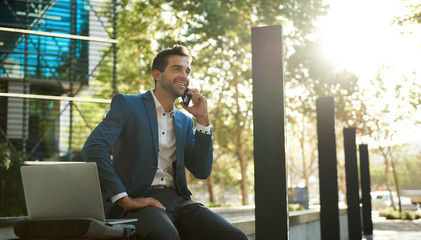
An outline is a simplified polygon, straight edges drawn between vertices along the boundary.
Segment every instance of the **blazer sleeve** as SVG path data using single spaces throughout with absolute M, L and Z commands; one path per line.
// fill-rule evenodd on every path
M 104 195 L 105 199 L 115 195 L 126 191 L 126 190 L 121 180 L 115 172 L 111 158 L 111 151 L 124 127 L 128 116 L 128 105 L 125 96 L 121 94 L 118 94 L 113 97 L 109 111 L 103 120 L 93 131 L 86 141 L 82 150 L 82 156 L 86 162 L 95 162 L 98 167 L 99 176 L 102 187 L 105 191 Z
M 207 134 L 201 133 L 197 131 L 193 134 L 193 130 L 189 130 L 192 132 L 189 135 L 187 148 L 185 152 L 185 165 L 190 172 L 197 178 L 202 179 L 206 179 L 211 174 L 213 161 L 213 151 L 212 134 Z

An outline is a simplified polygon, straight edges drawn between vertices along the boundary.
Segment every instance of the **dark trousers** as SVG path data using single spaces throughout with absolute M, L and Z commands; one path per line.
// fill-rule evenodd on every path
M 146 240 L 154 239 L 158 240 L 180 240 L 178 239 L 188 240 L 247 240 L 247 236 L 240 230 L 215 213 L 200 204 L 187 199 L 181 196 L 175 191 L 171 189 L 166 188 L 160 189 L 150 190 L 146 197 L 152 197 L 160 201 L 166 207 L 166 211 L 153 207 L 148 207 L 127 213 L 126 218 L 137 218 L 139 221 L 134 223 L 138 238 Z

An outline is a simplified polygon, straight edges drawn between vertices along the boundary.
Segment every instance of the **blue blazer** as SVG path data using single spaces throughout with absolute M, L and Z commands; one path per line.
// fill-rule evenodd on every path
M 110 109 L 103 121 L 97 126 L 88 138 L 82 150 L 82 155 L 85 161 L 96 162 L 103 194 L 105 212 L 107 217 L 119 217 L 123 212 L 119 205 L 111 203 L 111 197 L 122 192 L 127 192 L 130 197 L 141 197 L 146 194 L 152 182 L 157 169 L 159 144 L 158 143 L 158 132 L 157 115 L 152 93 L 147 92 L 143 94 L 129 95 L 118 94 L 113 97 Z M 193 120 L 176 108 L 174 116 L 174 128 L 176 140 L 176 160 L 173 165 L 175 188 L 184 197 L 189 199 L 191 194 L 187 187 L 185 175 L 185 166 L 196 178 L 205 179 L 210 175 L 213 161 L 212 135 L 197 132 L 193 133 Z

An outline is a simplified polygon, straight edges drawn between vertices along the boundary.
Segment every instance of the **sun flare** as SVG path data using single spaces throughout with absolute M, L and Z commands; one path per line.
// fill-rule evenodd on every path
M 415 70 L 421 52 L 421 45 L 419 40 L 421 36 L 420 31 L 415 31 L 410 34 L 401 34 L 404 30 L 402 26 L 392 25 L 393 17 L 398 15 L 404 10 L 404 6 L 398 1 L 392 0 L 373 0 L 369 1 L 359 0 L 351 1 L 335 0 L 330 3 L 330 9 L 328 15 L 320 20 L 321 38 L 322 38 L 324 51 L 329 59 L 339 68 L 345 68 L 353 72 L 363 78 L 371 77 L 383 66 L 389 66 L 395 68 L 400 71 L 408 71 Z M 418 26 L 411 26 L 415 29 Z
M 418 81 L 421 70 L 420 58 L 421 54 L 421 24 L 415 24 L 404 27 L 393 23 L 394 16 L 402 16 L 407 10 L 401 0 L 372 0 L 368 1 L 360 0 L 349 1 L 341 0 L 330 0 L 330 8 L 327 15 L 319 20 L 320 35 L 324 52 L 329 60 L 339 69 L 346 69 L 359 77 L 359 86 L 371 91 L 374 86 L 370 86 L 370 79 L 374 79 L 381 70 L 381 78 L 385 87 L 393 91 L 397 84 L 406 84 L 402 80 L 407 77 Z M 366 100 L 368 104 L 373 106 L 373 111 L 380 109 L 385 106 L 393 107 L 395 115 L 404 114 L 403 110 L 393 94 L 384 94 L 381 100 L 375 98 Z M 421 132 L 421 126 L 408 126 L 400 124 L 395 126 L 403 136 L 397 136 L 404 141 L 409 141 L 413 138 L 419 138 L 415 132 Z M 420 115 L 419 110 L 416 114 Z

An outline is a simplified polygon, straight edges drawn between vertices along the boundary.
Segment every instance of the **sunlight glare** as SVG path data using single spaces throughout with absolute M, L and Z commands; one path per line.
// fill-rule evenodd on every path
M 330 9 L 328 15 L 320 20 L 319 24 L 324 51 L 329 59 L 340 69 L 344 68 L 354 73 L 363 78 L 372 77 L 375 73 L 382 65 L 391 66 L 400 70 L 409 71 L 414 69 L 419 58 L 421 51 L 419 40 L 420 35 L 419 31 L 411 34 L 400 34 L 403 30 L 402 26 L 391 25 L 394 16 L 399 15 L 404 9 L 403 5 L 394 0 L 373 0 L 369 1 L 359 0 L 352 1 L 338 0 L 331 0 Z
M 326 0 L 330 5 L 327 16 L 320 18 L 318 25 L 324 53 L 329 60 L 340 70 L 345 69 L 359 76 L 359 87 L 373 90 L 369 80 L 375 78 L 379 71 L 385 88 L 390 91 L 377 98 L 367 99 L 365 103 L 372 107 L 368 111 L 375 113 L 386 107 L 395 114 L 385 116 L 383 121 L 394 123 L 393 129 L 398 129 L 394 138 L 400 142 L 412 141 L 419 138 L 421 131 L 421 123 L 415 126 L 405 121 L 395 121 L 389 118 L 406 115 L 409 110 L 400 106 L 399 101 L 393 93 L 395 86 L 405 84 L 404 77 L 420 79 L 415 75 L 421 71 L 421 65 L 419 60 L 421 55 L 421 24 L 403 26 L 392 24 L 395 16 L 404 16 L 408 11 L 401 0 L 372 0 L 368 1 L 360 0 L 349 1 L 341 0 Z M 402 86 L 400 93 L 409 93 L 408 86 Z M 420 109 L 413 118 L 420 119 Z M 370 140 L 363 137 L 362 142 Z

